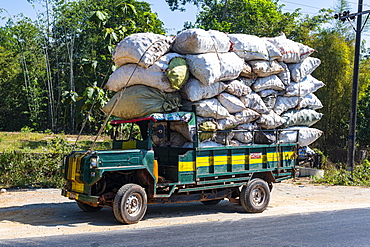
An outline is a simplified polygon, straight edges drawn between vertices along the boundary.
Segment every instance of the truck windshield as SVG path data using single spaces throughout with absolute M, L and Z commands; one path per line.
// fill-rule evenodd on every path
M 113 139 L 118 141 L 139 140 L 143 140 L 147 139 L 147 126 L 145 129 L 145 124 L 143 123 L 144 121 L 143 122 L 129 123 L 123 123 L 116 126 L 114 126 L 113 135 Z

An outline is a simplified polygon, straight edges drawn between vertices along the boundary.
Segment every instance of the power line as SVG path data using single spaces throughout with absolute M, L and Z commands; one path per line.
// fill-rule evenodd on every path
M 320 10 L 322 8 L 320 8 L 313 6 L 302 4 L 292 2 L 284 0 L 279 0 L 282 2 L 288 3 L 296 5 L 305 7 L 312 8 Z

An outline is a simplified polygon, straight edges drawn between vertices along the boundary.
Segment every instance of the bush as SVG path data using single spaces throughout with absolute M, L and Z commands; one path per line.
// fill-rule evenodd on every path
M 61 188 L 64 181 L 60 174 L 59 170 L 65 155 L 71 152 L 72 148 L 72 145 L 66 142 L 65 138 L 56 137 L 47 142 L 45 153 L 33 153 L 17 151 L 6 151 L 0 154 L 0 187 L 11 188 L 46 188 L 52 187 L 57 188 Z
M 338 168 L 334 166 L 326 167 L 324 177 L 320 179 L 315 179 L 314 182 L 318 183 L 322 183 L 335 185 L 366 186 L 370 186 L 370 162 L 366 159 L 362 164 L 355 166 L 354 171 L 352 172 L 348 171 L 343 167 Z
M 60 153 L 34 153 L 12 152 L 5 152 L 0 155 L 0 187 L 4 187 L 8 188 L 11 187 L 28 188 L 53 187 L 62 188 L 63 180 L 59 173 L 59 168 L 62 162 L 64 155 Z

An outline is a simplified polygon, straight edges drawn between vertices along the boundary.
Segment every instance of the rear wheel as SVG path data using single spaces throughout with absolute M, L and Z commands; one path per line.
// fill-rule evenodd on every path
M 113 211 L 115 216 L 117 220 L 123 223 L 129 224 L 133 224 L 138 222 L 142 219 L 146 212 L 147 206 L 147 196 L 145 190 L 140 186 L 136 184 L 126 184 L 121 187 L 117 193 L 114 200 L 113 207 Z
M 84 211 L 87 212 L 97 212 L 101 210 L 103 208 L 101 207 L 94 207 L 88 204 L 84 203 L 80 201 L 76 201 L 79 208 Z
M 240 195 L 240 200 L 243 207 L 247 212 L 256 213 L 260 213 L 264 211 L 267 207 L 269 203 L 270 197 L 270 192 L 269 188 L 267 184 L 264 180 L 257 178 L 248 182 L 248 184 L 243 186 Z
M 218 204 L 221 200 L 222 199 L 217 199 L 213 200 L 201 201 L 203 204 L 209 206 Z

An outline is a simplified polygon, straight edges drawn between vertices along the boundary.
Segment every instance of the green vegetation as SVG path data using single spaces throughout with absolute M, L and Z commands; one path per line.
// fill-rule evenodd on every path
M 325 167 L 325 172 L 323 178 L 315 178 L 314 181 L 316 183 L 320 183 L 334 185 L 366 186 L 370 186 L 370 162 L 366 159 L 363 164 L 356 165 L 353 172 L 347 171 L 346 166 L 337 167 L 333 165 Z
M 27 188 L 34 187 L 38 188 L 43 187 L 55 187 L 59 188 L 63 185 L 63 180 L 59 173 L 59 169 L 66 154 L 70 153 L 75 143 L 77 136 L 65 135 L 54 135 L 39 133 L 0 132 L 0 188 L 6 187 L 7 188 L 12 187 Z M 88 150 L 93 140 L 94 136 L 82 136 L 74 149 L 84 150 Z M 111 145 L 109 137 L 101 137 L 96 146 L 96 149 L 108 149 Z

